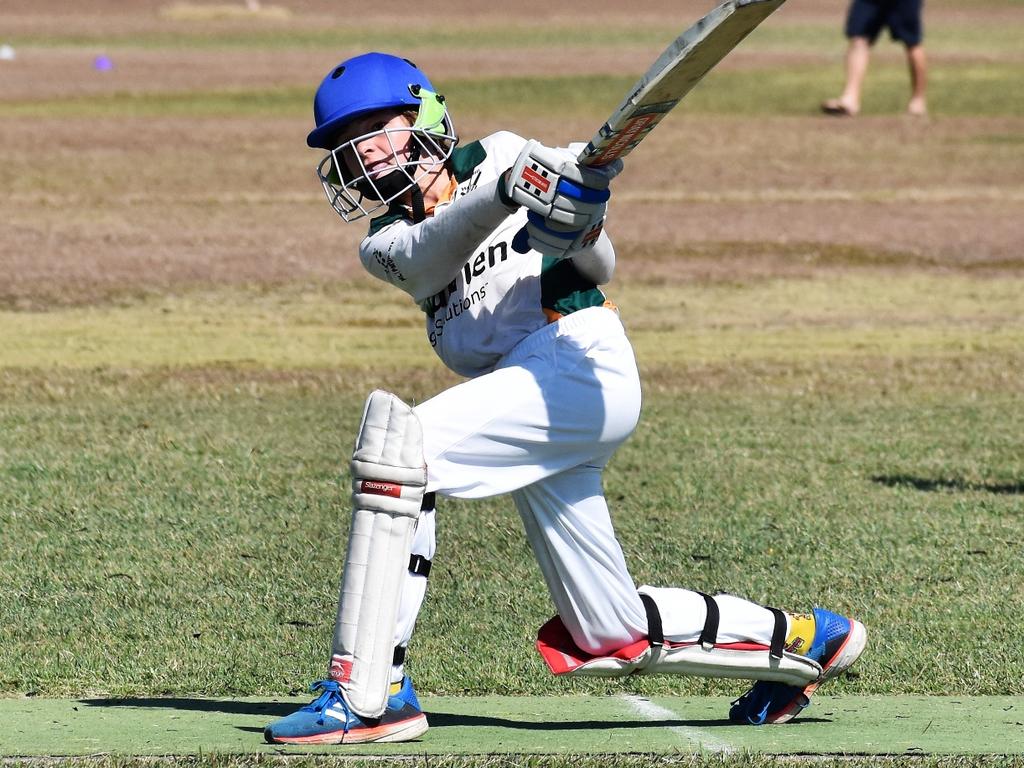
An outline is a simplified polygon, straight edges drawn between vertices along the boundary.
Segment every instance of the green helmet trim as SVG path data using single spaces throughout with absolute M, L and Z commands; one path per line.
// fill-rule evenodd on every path
M 445 135 L 444 120 L 447 113 L 443 96 L 439 95 L 424 88 L 419 88 L 416 96 L 421 100 L 416 120 L 412 127 L 431 133 Z

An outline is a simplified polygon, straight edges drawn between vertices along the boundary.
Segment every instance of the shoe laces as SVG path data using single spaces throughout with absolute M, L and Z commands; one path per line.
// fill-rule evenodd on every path
M 339 684 L 333 680 L 320 680 L 311 684 L 309 688 L 311 692 L 323 691 L 316 699 L 301 709 L 305 711 L 319 713 L 317 724 L 324 724 L 325 710 L 338 703 L 348 714 L 348 708 L 341 694 Z

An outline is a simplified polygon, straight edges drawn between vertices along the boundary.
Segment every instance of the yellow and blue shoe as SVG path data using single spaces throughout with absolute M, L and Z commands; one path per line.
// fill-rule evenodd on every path
M 797 617 L 813 628 L 813 639 L 805 655 L 821 664 L 823 672 L 819 679 L 804 687 L 792 686 L 777 682 L 759 681 L 731 705 L 729 717 L 733 723 L 758 725 L 770 723 L 785 723 L 792 719 L 810 704 L 810 697 L 821 683 L 836 676 L 850 667 L 862 653 L 866 644 L 867 635 L 866 628 L 859 622 L 816 607 L 812 616 Z M 794 642 L 794 652 L 803 652 L 802 641 L 798 636 Z M 813 618 L 813 626 L 807 620 Z
M 379 718 L 363 718 L 350 711 L 341 694 L 338 683 L 329 679 L 314 682 L 309 689 L 322 692 L 314 701 L 295 712 L 267 726 L 263 732 L 267 742 L 285 744 L 349 744 L 371 742 L 400 742 L 415 739 L 427 731 L 428 724 L 410 680 L 407 676 L 401 684 L 393 684 L 384 714 Z

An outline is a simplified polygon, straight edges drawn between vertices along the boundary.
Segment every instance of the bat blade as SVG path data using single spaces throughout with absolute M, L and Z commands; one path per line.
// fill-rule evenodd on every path
M 634 86 L 622 103 L 610 117 L 579 156 L 579 164 L 589 166 L 601 166 L 630 153 L 677 103 L 748 34 L 783 4 L 786 0 L 726 0 L 675 39 Z

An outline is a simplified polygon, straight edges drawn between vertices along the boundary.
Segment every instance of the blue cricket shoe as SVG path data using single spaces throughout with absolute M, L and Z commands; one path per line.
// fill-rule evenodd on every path
M 267 726 L 264 731 L 266 742 L 286 744 L 349 744 L 371 742 L 397 742 L 415 739 L 427 731 L 428 723 L 417 698 L 410 679 L 405 677 L 397 693 L 390 694 L 385 712 L 380 718 L 364 719 L 349 710 L 335 681 L 323 680 L 313 683 L 309 689 L 322 692 L 314 701 L 295 712 Z
M 733 723 L 759 725 L 769 723 L 784 723 L 792 719 L 810 704 L 810 697 L 821 683 L 836 676 L 851 666 L 861 654 L 866 644 L 866 628 L 859 622 L 816 607 L 813 612 L 815 621 L 815 632 L 810 651 L 806 655 L 820 664 L 823 670 L 822 677 L 804 687 L 792 686 L 777 682 L 759 681 L 731 705 L 729 717 Z

